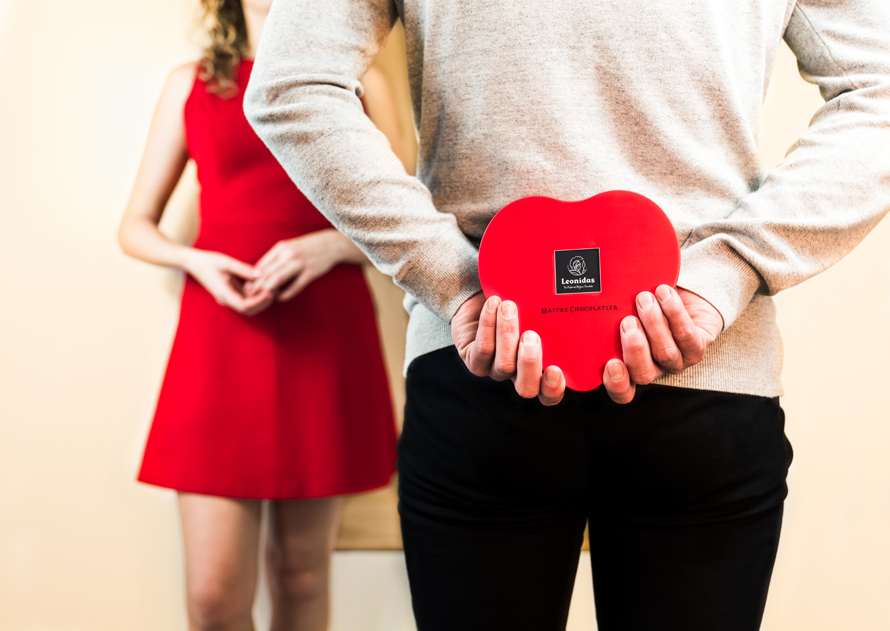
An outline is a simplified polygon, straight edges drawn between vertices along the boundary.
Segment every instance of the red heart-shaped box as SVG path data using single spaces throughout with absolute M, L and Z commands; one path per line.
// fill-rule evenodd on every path
M 635 313 L 635 298 L 642 291 L 653 291 L 661 284 L 675 286 L 679 274 L 680 254 L 676 233 L 665 213 L 652 201 L 641 195 L 627 191 L 608 191 L 582 201 L 567 202 L 545 197 L 529 197 L 512 202 L 495 215 L 485 231 L 479 250 L 479 273 L 484 295 L 514 301 L 518 308 L 520 331 L 533 330 L 541 336 L 544 366 L 555 365 L 564 371 L 568 388 L 579 391 L 591 390 L 601 385 L 605 365 L 611 358 L 622 358 L 619 330 L 620 320 Z

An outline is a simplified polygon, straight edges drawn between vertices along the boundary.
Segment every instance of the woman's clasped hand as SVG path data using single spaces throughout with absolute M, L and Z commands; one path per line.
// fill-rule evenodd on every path
M 223 253 L 195 249 L 189 250 L 184 267 L 219 303 L 245 315 L 256 315 L 274 304 L 292 299 L 313 281 L 327 273 L 331 268 L 343 260 L 343 247 L 347 238 L 333 229 L 325 229 L 290 239 L 279 241 L 262 256 L 253 266 Z

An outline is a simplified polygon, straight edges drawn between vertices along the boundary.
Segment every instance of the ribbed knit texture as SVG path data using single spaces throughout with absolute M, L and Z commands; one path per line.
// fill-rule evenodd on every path
M 720 311 L 727 327 L 701 364 L 661 382 L 678 386 L 773 396 L 780 393 L 781 345 L 769 296 L 821 272 L 850 251 L 890 208 L 890 4 L 885 0 L 763 0 L 754 3 L 707 0 L 578 0 L 465 2 L 453 0 L 275 0 L 265 29 L 245 102 L 246 113 L 259 134 L 310 200 L 411 296 L 407 359 L 451 344 L 448 322 L 462 301 L 479 290 L 475 249 L 489 221 L 500 208 L 520 197 L 540 194 L 571 202 L 611 189 L 633 190 L 655 200 L 671 218 L 683 251 L 679 285 L 704 297 Z M 417 179 L 406 175 L 383 137 L 361 112 L 359 78 L 380 49 L 397 16 L 405 25 L 412 104 L 420 145 Z M 760 110 L 779 44 L 783 37 L 797 56 L 803 77 L 817 84 L 826 100 L 809 129 L 775 170 L 761 174 L 756 144 Z

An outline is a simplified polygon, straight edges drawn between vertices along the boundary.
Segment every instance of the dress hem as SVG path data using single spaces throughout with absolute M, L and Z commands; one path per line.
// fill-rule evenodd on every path
M 136 477 L 137 482 L 156 487 L 184 493 L 189 493 L 234 499 L 279 501 L 309 499 L 319 499 L 323 498 L 359 494 L 383 488 L 389 485 L 396 472 L 394 471 L 385 477 L 385 481 L 353 486 L 348 486 L 341 490 L 336 490 L 332 492 L 297 494 L 288 493 L 276 494 L 236 493 L 224 493 L 188 485 L 177 485 Z

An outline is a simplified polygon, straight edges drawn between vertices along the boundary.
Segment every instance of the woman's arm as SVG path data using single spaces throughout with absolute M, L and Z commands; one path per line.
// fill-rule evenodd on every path
M 183 172 L 189 158 L 186 146 L 183 119 L 183 108 L 192 86 L 196 64 L 191 63 L 175 68 L 168 77 L 155 110 L 146 146 L 129 200 L 118 233 L 118 239 L 122 249 L 127 255 L 153 264 L 184 269 L 189 247 L 170 240 L 159 231 L 158 225 L 166 205 Z
M 257 277 L 257 272 L 253 267 L 224 254 L 198 250 L 170 240 L 160 232 L 158 226 L 165 207 L 189 159 L 185 138 L 183 108 L 192 88 L 197 64 L 193 62 L 176 68 L 168 76 L 153 117 L 145 150 L 118 233 L 118 239 L 123 251 L 130 256 L 157 265 L 179 268 L 188 272 L 209 291 L 220 304 L 246 314 L 257 313 L 271 304 L 275 297 L 267 293 L 259 293 L 246 298 L 240 290 L 241 282 Z

